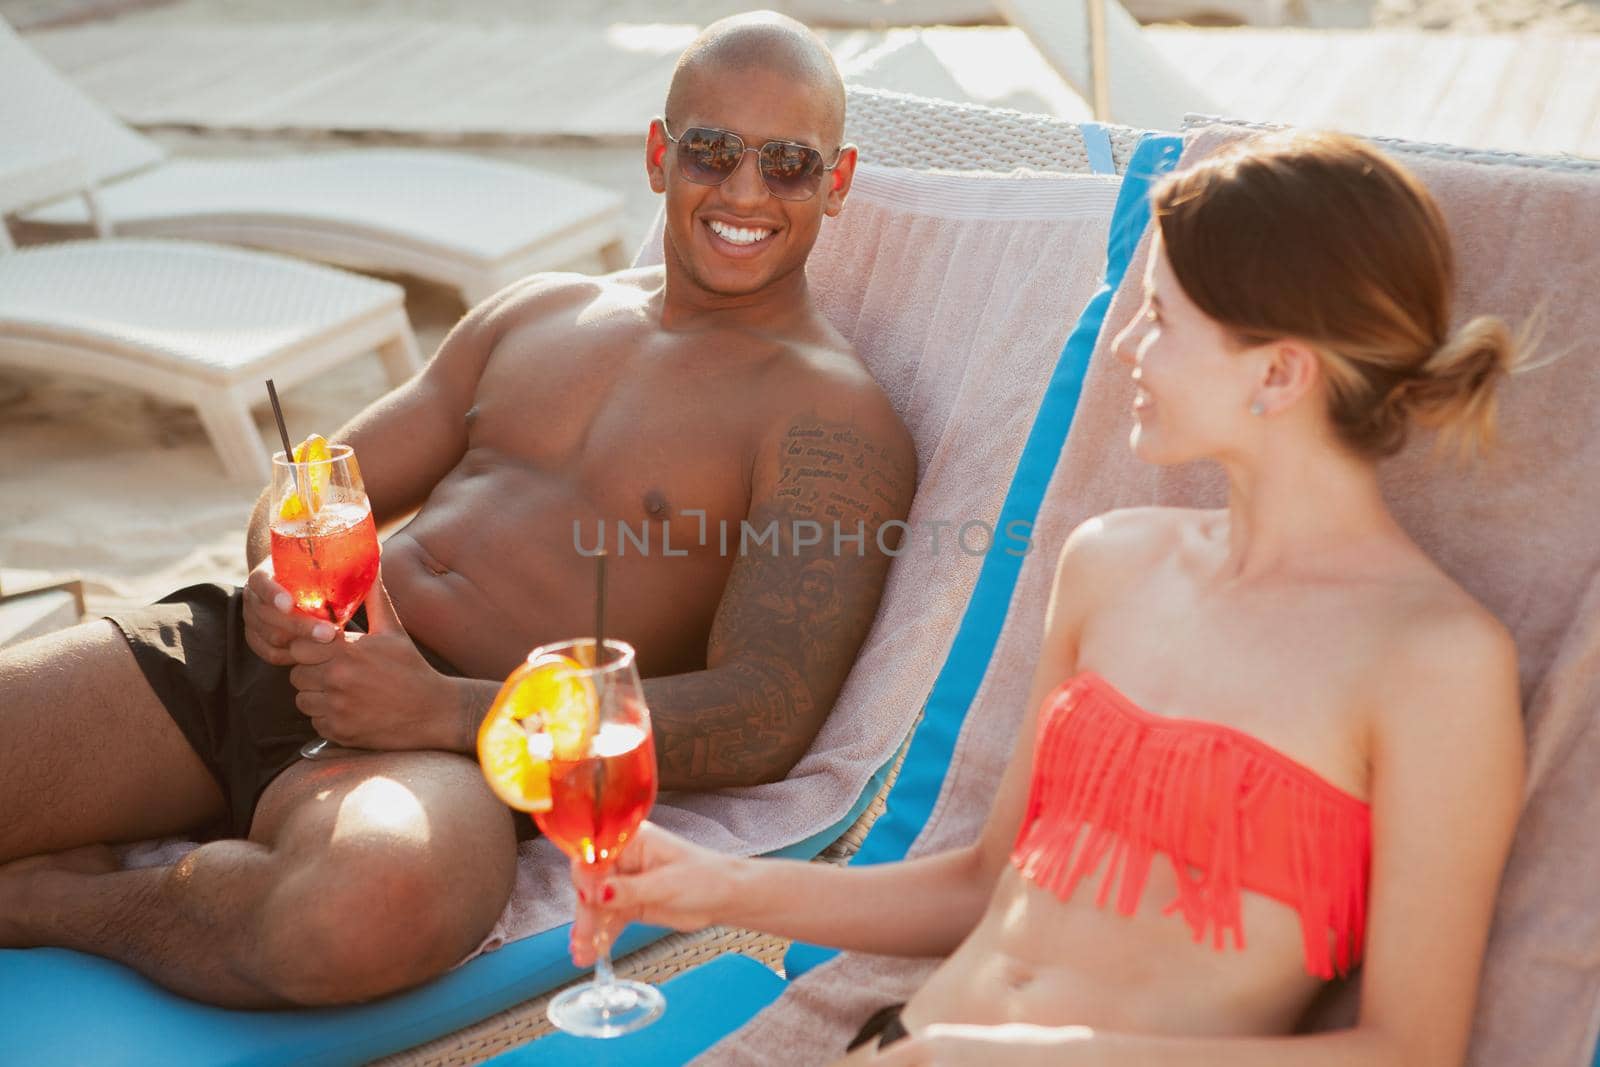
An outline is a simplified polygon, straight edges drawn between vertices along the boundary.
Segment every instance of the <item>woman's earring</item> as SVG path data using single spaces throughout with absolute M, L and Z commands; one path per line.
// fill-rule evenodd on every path
M 1255 401 L 1250 406 L 1249 411 L 1252 416 L 1261 416 L 1265 414 L 1265 407 L 1263 403 L 1259 401 Z

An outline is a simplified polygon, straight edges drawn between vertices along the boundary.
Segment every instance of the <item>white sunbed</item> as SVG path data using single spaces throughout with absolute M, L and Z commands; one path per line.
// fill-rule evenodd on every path
M 1223 110 L 1204 91 L 1171 66 L 1167 59 L 1144 35 L 1140 25 L 1117 0 L 1101 0 L 1104 9 L 1105 67 L 1108 112 L 1097 117 L 1127 126 L 1170 131 L 1179 131 L 1188 113 L 1219 113 Z M 996 5 L 1009 23 L 1021 29 L 1054 69 L 1084 100 L 1093 102 L 1095 74 L 1088 8 L 1097 0 L 996 0 Z
M 95 185 L 106 225 L 120 235 L 175 237 L 250 245 L 364 270 L 412 275 L 453 287 L 471 305 L 526 274 L 598 260 L 607 270 L 627 265 L 620 237 L 622 198 L 609 190 L 521 166 L 453 152 L 416 149 L 359 149 L 263 158 L 169 160 L 162 148 L 122 123 L 48 65 L 0 18 L 0 150 L 13 157 L 79 158 Z M 78 203 L 43 205 L 26 216 L 29 222 L 79 226 L 89 220 Z
M 0 239 L 0 364 L 95 377 L 193 405 L 230 477 L 266 484 L 271 447 L 258 433 L 249 408 L 265 398 L 263 379 L 271 376 L 284 388 L 306 380 L 334 364 L 377 351 L 392 384 L 399 384 L 421 365 L 399 285 L 269 253 L 185 241 L 120 238 L 56 243 L 16 250 Z M 4 217 L 40 201 L 84 191 L 83 165 L 71 158 L 21 162 L 0 157 L 0 236 L 5 234 Z

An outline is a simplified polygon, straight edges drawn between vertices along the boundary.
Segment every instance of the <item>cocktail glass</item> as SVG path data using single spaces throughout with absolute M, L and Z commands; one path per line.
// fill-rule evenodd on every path
M 531 724 L 527 747 L 534 761 L 549 761 L 549 803 L 531 808 L 535 820 L 545 837 L 581 865 L 580 881 L 597 888 L 653 805 L 657 791 L 657 772 L 649 715 L 636 665 L 634 649 L 624 641 L 607 639 L 597 661 L 595 639 L 584 638 L 547 645 L 534 650 L 507 682 L 501 694 L 511 693 L 525 673 L 556 661 L 554 691 L 576 694 L 575 700 L 592 701 L 596 710 L 589 729 L 553 733 L 539 730 L 537 710 L 522 722 Z M 586 1037 L 613 1037 L 639 1029 L 655 1020 L 665 1008 L 664 996 L 653 986 L 614 977 L 608 935 L 597 933 L 595 977 L 556 996 L 547 1010 L 550 1021 L 564 1032 Z
M 328 456 L 295 463 L 281 451 L 272 456 L 271 554 L 275 579 L 292 597 L 297 610 L 331 622 L 341 631 L 367 596 L 379 572 L 380 551 L 375 526 L 354 453 L 348 444 L 327 445 Z M 320 756 L 329 742 L 320 738 L 301 747 L 301 755 L 311 760 Z

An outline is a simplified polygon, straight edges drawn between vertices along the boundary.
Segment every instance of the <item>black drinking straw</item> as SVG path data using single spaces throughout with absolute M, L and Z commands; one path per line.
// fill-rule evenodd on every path
M 596 554 L 596 600 L 595 651 L 594 665 L 597 670 L 601 665 L 604 652 L 605 630 L 606 568 L 606 553 L 602 548 Z
M 265 380 L 277 426 L 283 446 L 287 463 L 296 492 L 307 514 L 311 511 L 312 503 L 310 495 L 306 492 L 300 478 L 298 469 L 273 379 Z M 313 541 L 306 540 L 307 553 L 314 573 L 320 577 L 320 565 L 312 548 Z M 328 608 L 330 621 L 332 621 L 332 610 Z
M 268 378 L 265 382 L 286 458 L 297 493 L 308 510 L 311 502 L 301 486 L 293 451 L 273 379 Z
M 595 650 L 593 661 L 597 716 L 595 727 L 598 732 L 606 706 L 607 690 L 605 675 L 601 671 L 605 634 L 605 604 L 606 552 L 602 549 L 596 554 L 596 597 Z M 605 759 L 592 760 L 593 773 L 592 791 L 595 812 L 601 812 L 606 791 L 607 768 Z

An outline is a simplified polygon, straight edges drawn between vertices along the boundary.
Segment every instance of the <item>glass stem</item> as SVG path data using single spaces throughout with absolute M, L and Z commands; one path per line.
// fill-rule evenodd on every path
M 596 945 L 596 958 L 594 972 L 594 983 L 602 991 L 607 991 L 615 984 L 615 978 L 611 958 L 611 951 L 609 939 L 597 938 Z
M 615 979 L 611 958 L 611 938 L 609 932 L 602 928 L 598 928 L 593 932 L 592 943 L 595 950 L 595 961 L 593 979 L 593 984 L 597 992 L 603 997 L 607 995 L 615 983 Z M 604 866 L 591 862 L 587 869 L 589 892 L 598 894 L 604 878 Z M 597 792 L 597 811 L 599 794 Z

